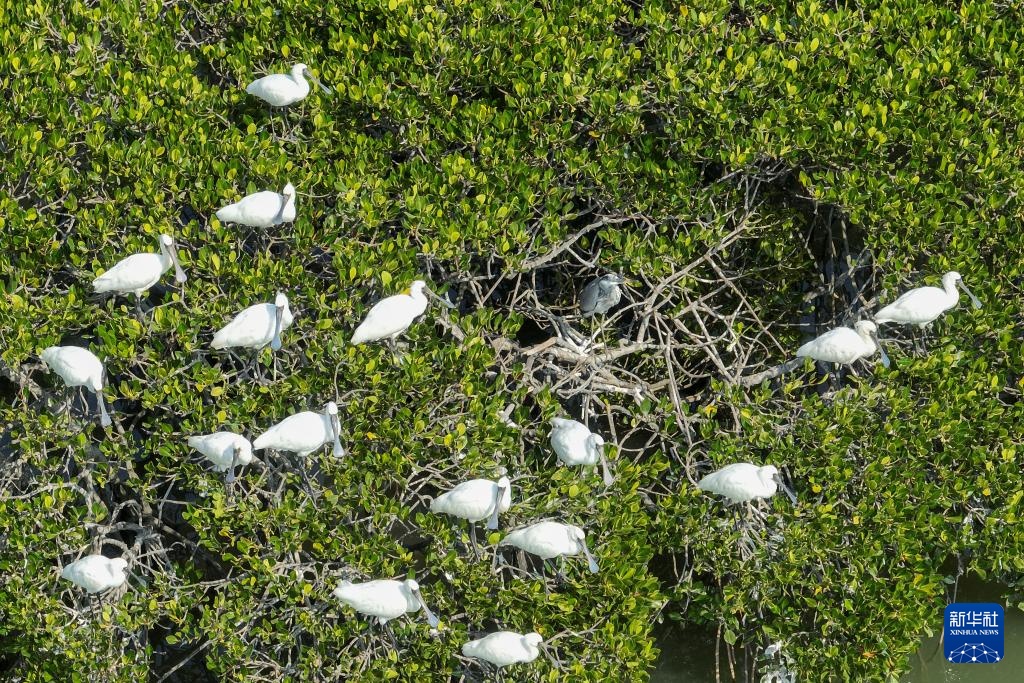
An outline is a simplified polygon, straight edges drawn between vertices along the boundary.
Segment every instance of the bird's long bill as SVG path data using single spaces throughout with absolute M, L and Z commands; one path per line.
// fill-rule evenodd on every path
M 331 426 L 334 440 L 333 447 L 333 453 L 334 457 L 343 457 L 345 453 L 340 441 L 340 423 L 337 415 L 331 415 Z
M 96 394 L 100 415 L 100 420 L 101 426 L 105 428 L 111 426 L 112 421 L 108 413 L 102 391 L 97 391 Z
M 603 481 L 605 486 L 611 486 L 614 482 L 614 478 L 611 473 L 611 472 L 606 458 L 602 450 L 600 457 L 600 462 L 602 467 Z
M 177 252 L 177 246 L 176 242 L 172 242 L 170 249 L 170 257 L 175 269 L 175 281 L 179 284 L 184 283 L 188 279 L 180 264 Z
M 963 281 L 964 280 L 959 280 L 958 285 L 970 298 L 973 306 L 976 310 L 982 308 L 982 304 L 980 300 L 972 293 Z
M 324 93 L 328 95 L 332 95 L 333 91 L 321 82 L 306 69 L 305 75 L 317 85 Z
M 783 490 L 794 506 L 798 504 L 797 498 L 795 494 L 782 480 L 780 476 L 775 475 L 774 479 L 779 487 Z
M 241 447 L 236 445 L 233 449 L 232 454 L 232 461 L 228 471 L 228 474 L 225 482 L 229 484 L 235 482 L 235 468 L 238 462 L 241 451 Z
M 880 355 L 882 363 L 885 368 L 889 368 L 891 364 L 890 359 L 888 355 L 882 345 L 880 339 L 877 334 L 872 334 L 873 340 Z
M 550 662 L 555 669 L 561 669 L 561 663 L 550 649 L 546 643 L 540 643 L 539 648 Z
M 287 193 L 282 193 L 281 196 L 282 197 L 281 206 L 277 214 L 274 219 L 275 221 L 280 219 L 283 220 L 283 215 L 286 208 L 288 204 L 292 199 L 292 195 Z
M 425 602 L 420 591 L 416 590 L 416 597 L 420 604 L 421 608 L 426 616 L 428 623 L 431 628 L 436 628 L 439 623 L 439 619 L 429 608 Z
M 499 505 L 505 491 L 505 487 L 501 486 L 497 486 L 492 510 L 487 526 L 488 530 L 496 530 L 498 527 L 498 515 Z
M 433 299 L 442 305 L 451 310 L 457 309 L 457 306 L 446 299 L 440 296 L 427 287 L 424 287 L 424 291 Z
M 585 540 L 583 540 L 582 545 L 584 554 L 588 561 L 589 569 L 591 573 L 596 573 L 600 570 L 596 560 L 589 550 L 588 546 Z
M 275 314 L 275 326 L 274 333 L 271 345 L 272 350 L 276 351 L 280 349 L 282 345 L 280 337 L 281 328 L 284 310 L 282 306 L 277 306 Z

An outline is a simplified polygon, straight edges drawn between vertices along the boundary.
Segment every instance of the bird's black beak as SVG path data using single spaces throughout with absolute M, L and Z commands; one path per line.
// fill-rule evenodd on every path
M 272 350 L 275 351 L 279 350 L 282 346 L 280 335 L 284 310 L 282 306 L 277 306 L 275 314 L 275 329 L 273 339 L 271 345 Z
M 493 507 L 491 515 L 487 525 L 488 530 L 494 530 L 498 528 L 498 508 L 504 494 L 505 487 L 501 486 L 496 487 L 496 492 L 493 503 Z
M 772 477 L 777 484 L 784 492 L 790 500 L 794 506 L 798 504 L 798 502 L 795 494 L 783 481 L 779 474 L 776 474 Z
M 877 333 L 872 332 L 871 336 L 880 354 L 882 363 L 885 368 L 889 368 L 891 364 L 890 359 L 883 346 Z

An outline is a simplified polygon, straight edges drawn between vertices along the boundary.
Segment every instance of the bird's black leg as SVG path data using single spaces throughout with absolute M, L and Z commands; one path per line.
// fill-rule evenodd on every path
M 473 548 L 474 556 L 478 562 L 481 558 L 478 545 L 475 522 L 470 521 L 470 534 L 471 544 Z

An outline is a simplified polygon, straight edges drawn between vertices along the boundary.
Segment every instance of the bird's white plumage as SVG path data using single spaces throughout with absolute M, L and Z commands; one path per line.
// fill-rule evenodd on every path
M 85 387 L 95 394 L 100 412 L 101 425 L 107 428 L 112 422 L 107 412 L 102 392 L 104 371 L 103 363 L 89 350 L 73 346 L 52 346 L 44 350 L 40 356 L 44 363 L 63 380 L 68 387 Z
M 329 443 L 334 444 L 333 454 L 339 457 L 345 454 L 340 443 L 337 407 L 332 401 L 323 412 L 304 411 L 290 416 L 268 429 L 254 440 L 252 445 L 255 450 L 270 449 L 278 451 L 291 452 L 304 457 Z
M 288 74 L 271 74 L 260 78 L 248 84 L 246 88 L 247 93 L 257 97 L 275 107 L 284 107 L 302 100 L 310 93 L 310 87 L 305 77 L 307 66 L 300 63 L 294 65 Z
M 417 317 L 425 311 L 428 303 L 423 291 L 426 282 L 417 280 L 411 284 L 409 294 L 400 294 L 388 297 L 375 304 L 353 334 L 351 344 L 361 344 L 396 337 L 407 329 Z
M 184 282 L 186 278 L 178 263 L 173 240 L 169 235 L 161 235 L 159 242 L 160 246 L 160 253 L 142 253 L 134 254 L 123 259 L 95 279 L 92 284 L 96 292 L 134 293 L 138 296 L 155 285 L 166 271 L 174 266 L 176 270 L 176 282 Z
M 511 507 L 511 486 L 507 477 L 502 477 L 496 482 L 485 479 L 476 479 L 463 482 L 447 492 L 438 496 L 431 501 L 430 508 L 432 512 L 447 514 L 473 522 L 477 522 L 491 517 L 495 509 L 495 502 L 499 488 L 503 490 L 497 509 L 498 515 L 505 512 Z
M 426 613 L 431 626 L 435 626 L 438 622 L 422 600 L 418 583 L 410 579 L 402 581 L 386 579 L 357 583 L 342 580 L 332 594 L 337 598 L 358 612 L 375 618 L 382 624 L 410 612 L 415 612 L 421 609 Z
M 127 578 L 124 570 L 127 566 L 127 561 L 122 558 L 110 558 L 97 554 L 85 556 L 65 566 L 61 573 L 61 577 L 73 583 L 90 594 L 100 593 L 111 588 L 119 587 L 126 582 Z
M 808 357 L 819 361 L 843 364 L 849 364 L 861 358 L 870 357 L 880 349 L 876 344 L 873 337 L 876 328 L 874 324 L 869 321 L 858 321 L 852 329 L 848 327 L 841 327 L 830 330 L 801 346 L 797 351 L 797 357 Z
M 943 288 L 927 286 L 909 290 L 892 303 L 882 308 L 874 317 L 875 323 L 888 323 L 915 324 L 924 327 L 933 321 L 946 311 L 956 306 L 960 297 L 958 287 L 963 289 L 969 296 L 975 308 L 981 308 L 981 303 L 965 285 L 959 273 L 952 271 L 944 275 L 942 280 Z
M 217 218 L 223 223 L 234 223 L 259 228 L 266 228 L 285 223 L 293 222 L 296 217 L 296 193 L 293 185 L 288 182 L 281 193 L 267 190 L 247 195 L 237 202 L 227 205 L 216 212 Z
M 778 491 L 778 469 L 771 465 L 760 467 L 750 463 L 733 463 L 707 475 L 698 482 L 698 489 L 723 496 L 733 503 L 745 503 L 755 499 L 772 497 Z
M 216 349 L 238 347 L 260 349 L 272 343 L 276 326 L 277 306 L 272 303 L 263 303 L 248 307 L 235 316 L 233 320 L 216 332 L 210 347 Z M 293 316 L 286 297 L 281 295 L 284 304 L 280 328 L 282 332 L 293 323 Z
M 544 521 L 511 532 L 502 539 L 499 545 L 510 545 L 535 555 L 545 560 L 563 556 L 586 555 L 592 572 L 597 572 L 597 564 L 587 547 L 585 533 L 580 527 L 549 521 Z
M 189 446 L 201 453 L 213 466 L 215 470 L 222 472 L 227 471 L 233 464 L 245 466 L 251 463 L 253 458 L 252 452 L 253 448 L 251 443 L 243 436 L 232 432 L 223 431 L 204 435 L 189 436 L 188 441 Z M 235 450 L 237 446 L 239 450 L 236 461 Z
M 559 461 L 571 466 L 590 466 L 600 463 L 603 471 L 604 483 L 609 486 L 613 480 L 610 473 L 604 453 L 604 439 L 599 435 L 591 432 L 587 426 L 575 420 L 560 418 L 551 419 L 552 429 L 550 437 L 552 447 Z
M 469 641 L 462 646 L 462 652 L 464 656 L 484 660 L 498 667 L 504 667 L 519 663 L 531 662 L 537 658 L 540 653 L 540 645 L 544 639 L 537 633 L 522 634 L 510 631 L 498 631 L 476 640 Z

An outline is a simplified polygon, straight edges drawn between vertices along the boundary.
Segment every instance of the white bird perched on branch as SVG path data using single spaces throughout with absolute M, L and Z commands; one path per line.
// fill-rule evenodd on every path
M 123 558 L 108 558 L 100 554 L 91 554 L 83 557 L 65 566 L 61 572 L 61 577 L 71 582 L 91 595 L 103 592 L 122 585 L 128 580 L 125 572 L 128 562 Z
M 137 253 L 123 259 L 92 281 L 93 289 L 98 293 L 113 292 L 124 294 L 134 293 L 136 297 L 136 306 L 141 314 L 141 298 L 143 293 L 155 285 L 166 271 L 173 266 L 175 270 L 175 280 L 179 285 L 188 279 L 179 263 L 176 243 L 170 235 L 162 234 L 159 238 L 159 253 Z
M 260 191 L 246 196 L 237 202 L 228 205 L 216 211 L 216 217 L 223 223 L 234 223 L 259 228 L 266 228 L 295 221 L 296 215 L 296 192 L 294 187 L 289 181 L 280 193 L 269 190 Z
M 240 347 L 260 350 L 268 345 L 275 351 L 282 347 L 280 334 L 292 324 L 293 316 L 290 310 L 288 298 L 282 293 L 278 291 L 273 304 L 268 303 L 256 304 L 245 309 L 235 316 L 233 320 L 215 333 L 211 346 L 215 349 Z
M 284 107 L 303 100 L 310 93 L 310 88 L 307 78 L 313 81 L 325 94 L 329 95 L 333 92 L 313 76 L 305 64 L 296 63 L 287 74 L 271 74 L 260 78 L 248 84 L 245 92 L 262 100 L 273 107 Z
M 476 535 L 476 523 L 488 518 L 487 528 L 493 530 L 498 528 L 498 515 L 507 511 L 511 505 L 511 486 L 508 477 L 503 476 L 496 482 L 485 479 L 474 479 L 459 484 L 449 491 L 438 496 L 431 501 L 430 508 L 431 512 L 450 515 L 469 521 L 471 539 L 475 553 L 479 556 Z
M 360 613 L 375 618 L 380 625 L 384 625 L 390 620 L 411 612 L 423 611 L 431 628 L 436 628 L 440 621 L 427 606 L 422 596 L 418 582 L 412 579 L 402 581 L 392 580 L 376 580 L 360 583 L 343 580 L 331 594 Z
M 590 572 L 595 573 L 599 570 L 597 562 L 591 554 L 587 545 L 585 532 L 579 527 L 551 521 L 544 521 L 511 532 L 498 544 L 502 546 L 509 545 L 533 554 L 545 561 L 557 557 L 574 556 L 582 554 L 587 558 Z
M 551 419 L 552 429 L 550 437 L 552 447 L 560 461 L 571 466 L 593 466 L 601 463 L 604 484 L 609 487 L 614 480 L 610 472 L 604 452 L 605 442 L 601 436 L 591 432 L 587 426 L 575 420 L 555 417 Z
M 835 328 L 802 345 L 795 354 L 799 358 L 807 357 L 819 361 L 848 365 L 859 359 L 871 357 L 877 350 L 880 354 L 883 366 L 889 367 L 890 361 L 877 336 L 877 328 L 874 322 L 863 320 L 855 323 L 852 329 L 848 327 Z
M 543 638 L 539 633 L 533 632 L 526 634 L 509 631 L 499 631 L 487 635 L 482 638 L 466 642 L 462 647 L 462 652 L 464 656 L 483 660 L 499 668 L 521 663 L 533 662 L 540 654 L 543 643 Z
M 202 454 L 213 466 L 216 471 L 226 472 L 226 482 L 230 484 L 235 479 L 234 470 L 237 465 L 245 466 L 253 461 L 252 445 L 244 436 L 231 432 L 221 431 L 205 435 L 192 436 L 188 438 L 188 445 Z
M 959 273 L 951 270 L 942 277 L 943 288 L 928 286 L 909 290 L 892 303 L 882 308 L 873 318 L 876 323 L 886 323 L 915 324 L 923 328 L 940 316 L 944 312 L 956 306 L 959 301 L 958 287 L 968 295 L 975 309 L 981 309 L 982 302 L 968 289 Z
M 781 487 L 795 506 L 797 502 L 796 496 L 784 483 L 777 467 L 770 465 L 759 467 L 750 463 L 735 463 L 726 466 L 702 478 L 697 485 L 701 490 L 723 496 L 732 503 L 748 503 L 756 499 L 771 498 Z
M 292 452 L 303 458 L 326 444 L 333 442 L 333 456 L 342 457 L 345 453 L 340 441 L 340 427 L 337 404 L 332 401 L 327 403 L 322 413 L 306 411 L 291 415 L 270 428 L 254 440 L 252 444 L 255 450 L 271 449 L 277 451 Z
M 40 356 L 44 363 L 54 372 L 59 375 L 68 387 L 86 387 L 95 394 L 100 412 L 101 426 L 106 427 L 111 426 L 111 419 L 107 411 L 103 395 L 103 386 L 104 368 L 102 362 L 89 350 L 74 346 L 52 346 L 45 349 Z
M 410 286 L 409 292 L 386 297 L 372 307 L 363 321 L 354 332 L 351 343 L 355 345 L 382 340 L 386 340 L 392 351 L 398 357 L 394 343 L 396 338 L 408 329 L 415 319 L 424 313 L 428 303 L 424 290 L 427 284 L 421 280 L 416 280 Z

